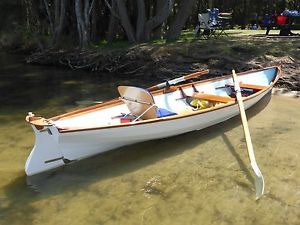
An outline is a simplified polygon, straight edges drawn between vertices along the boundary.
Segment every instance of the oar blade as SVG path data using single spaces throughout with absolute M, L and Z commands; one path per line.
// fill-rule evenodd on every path
M 251 164 L 255 174 L 255 182 L 256 196 L 256 200 L 257 200 L 263 195 L 264 191 L 265 184 L 263 176 L 257 164 L 258 163 L 252 162 Z
M 264 188 L 265 184 L 264 183 L 264 179 L 261 173 L 258 176 L 256 173 L 255 182 L 256 196 L 256 200 L 260 199 L 264 193 Z

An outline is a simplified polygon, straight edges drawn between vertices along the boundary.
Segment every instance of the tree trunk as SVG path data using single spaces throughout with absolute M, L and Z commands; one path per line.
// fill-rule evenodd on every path
M 137 41 L 141 41 L 144 40 L 144 29 L 145 25 L 146 17 L 145 5 L 144 0 L 137 0 L 137 10 L 138 16 L 137 16 L 136 33 L 136 37 Z
M 188 17 L 192 11 L 192 7 L 195 5 L 195 1 L 197 0 L 185 0 L 181 5 L 177 14 L 176 15 L 175 19 L 171 25 L 170 24 L 170 28 L 168 31 L 166 35 L 166 39 L 169 40 L 174 40 L 178 38 L 181 32 L 181 31 L 185 24 Z
M 43 0 L 46 11 L 50 25 L 50 28 L 53 35 L 54 32 L 54 27 L 51 14 L 50 11 L 47 0 Z
M 58 23 L 59 24 L 60 8 L 60 0 L 55 0 L 54 3 L 54 23 L 56 27 Z
M 168 17 L 171 11 L 174 4 L 174 0 L 166 0 L 163 8 L 153 17 L 146 22 L 145 27 L 145 40 L 148 41 L 150 40 L 151 36 L 151 32 L 165 21 Z
M 112 10 L 116 13 L 111 13 L 109 23 L 107 36 L 107 40 L 110 44 L 113 41 L 116 35 L 117 31 L 118 23 L 118 19 L 115 14 L 118 14 L 117 9 L 117 5 L 116 0 L 112 0 Z
M 150 40 L 153 30 L 162 24 L 168 17 L 172 9 L 175 0 L 165 0 L 163 5 L 155 16 L 151 17 L 147 22 L 146 19 L 146 13 L 145 0 L 136 0 L 137 6 L 137 10 L 132 13 L 131 12 L 131 16 L 135 16 L 136 20 L 136 31 L 131 23 L 129 16 L 130 11 L 126 6 L 123 0 L 114 0 L 117 2 L 118 16 L 120 17 L 120 21 L 124 29 L 128 39 L 131 42 L 142 41 L 146 41 Z M 112 14 L 116 14 L 116 10 L 115 12 L 106 0 L 106 3 L 110 9 Z M 133 7 L 133 4 L 129 5 Z
M 125 31 L 129 42 L 135 42 L 136 40 L 134 33 L 134 30 L 130 21 L 127 10 L 126 6 L 124 2 L 124 0 L 116 0 L 120 17 L 121 23 Z
M 26 27 L 27 31 L 30 31 L 31 27 L 31 19 L 32 15 L 31 17 L 32 9 L 32 4 L 31 0 L 24 0 L 26 9 Z
M 55 4 L 57 4 L 55 7 L 55 24 L 53 37 L 52 44 L 53 46 L 56 45 L 60 37 L 65 24 L 66 10 L 66 0 L 56 0 Z
M 163 24 L 160 25 L 156 28 L 153 30 L 153 38 L 156 39 L 161 39 L 162 35 Z M 155 11 L 157 14 L 159 10 L 163 7 L 164 3 L 164 1 L 160 0 L 156 0 Z
M 85 38 L 84 33 L 86 33 L 83 19 L 82 12 L 82 4 L 81 0 L 75 0 L 75 12 L 77 23 L 77 27 L 79 39 L 79 45 L 82 47 L 86 42 L 86 40 L 84 40 L 86 37 Z
M 90 41 L 90 17 L 92 9 L 94 4 L 94 0 L 92 0 L 92 2 L 89 1 L 91 0 L 84 0 L 84 7 L 82 4 L 82 0 L 75 0 L 75 13 L 77 21 L 77 27 L 79 39 L 80 47 L 85 48 L 89 45 Z
M 91 14 L 90 29 L 90 39 L 91 41 L 95 41 L 99 39 L 100 38 L 99 35 L 98 25 L 99 17 L 100 12 L 101 12 L 99 8 L 99 5 L 95 5 L 92 10 Z

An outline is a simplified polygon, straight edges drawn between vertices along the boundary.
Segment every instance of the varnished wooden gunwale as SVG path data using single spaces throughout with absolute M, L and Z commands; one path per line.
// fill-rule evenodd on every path
M 50 118 L 50 120 L 56 121 L 58 120 L 65 119 L 69 119 L 69 118 L 81 115 L 95 111 L 99 110 L 100 108 L 103 109 L 109 108 L 113 106 L 114 105 L 120 105 L 124 103 L 118 98 L 116 98 L 106 102 L 97 104 L 92 106 L 87 107 L 70 112 L 66 113 Z

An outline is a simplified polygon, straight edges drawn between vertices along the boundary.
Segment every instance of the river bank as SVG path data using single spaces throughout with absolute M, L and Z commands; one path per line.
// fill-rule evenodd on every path
M 202 78 L 205 78 L 230 74 L 233 68 L 239 72 L 251 69 L 256 69 L 276 65 L 282 65 L 283 71 L 283 75 L 275 86 L 290 91 L 300 91 L 300 74 L 299 57 L 300 42 L 298 37 L 285 39 L 278 37 L 269 38 L 253 33 L 232 31 L 228 37 L 207 40 L 193 39 L 190 33 L 178 41 L 170 43 L 161 42 L 157 42 L 134 45 L 123 44 L 105 45 L 97 46 L 85 51 L 79 50 L 49 50 L 40 52 L 36 52 L 26 57 L 26 63 L 48 66 L 55 66 L 68 68 L 74 70 L 84 70 L 93 72 L 93 76 L 103 74 L 121 79 L 131 77 L 146 77 L 150 80 L 159 81 L 168 79 L 185 74 L 204 69 L 210 69 L 210 73 Z

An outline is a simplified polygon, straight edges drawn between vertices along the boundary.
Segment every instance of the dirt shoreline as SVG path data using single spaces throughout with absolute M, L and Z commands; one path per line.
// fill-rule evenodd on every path
M 269 66 L 281 65 L 283 70 L 283 75 L 275 86 L 278 88 L 285 89 L 289 91 L 300 91 L 300 76 L 299 55 L 300 43 L 298 39 L 285 41 L 275 39 L 257 38 L 250 36 L 235 36 L 230 39 L 204 40 L 185 43 L 149 44 L 144 44 L 136 45 L 131 47 L 116 49 L 101 48 L 93 50 L 83 51 L 54 51 L 38 52 L 31 55 L 25 59 L 27 63 L 51 66 L 55 66 L 66 67 L 75 70 L 85 70 L 93 72 L 100 75 L 103 74 L 120 78 L 146 76 L 152 80 L 164 80 L 203 69 L 210 69 L 210 73 L 202 78 L 218 76 L 229 74 L 233 68 L 238 72 L 253 69 L 257 69 Z
M 278 95 L 286 97 L 300 98 L 300 91 L 295 91 L 291 90 L 293 91 L 284 88 L 280 88 L 274 87 L 272 90 L 272 94 L 274 95 Z

